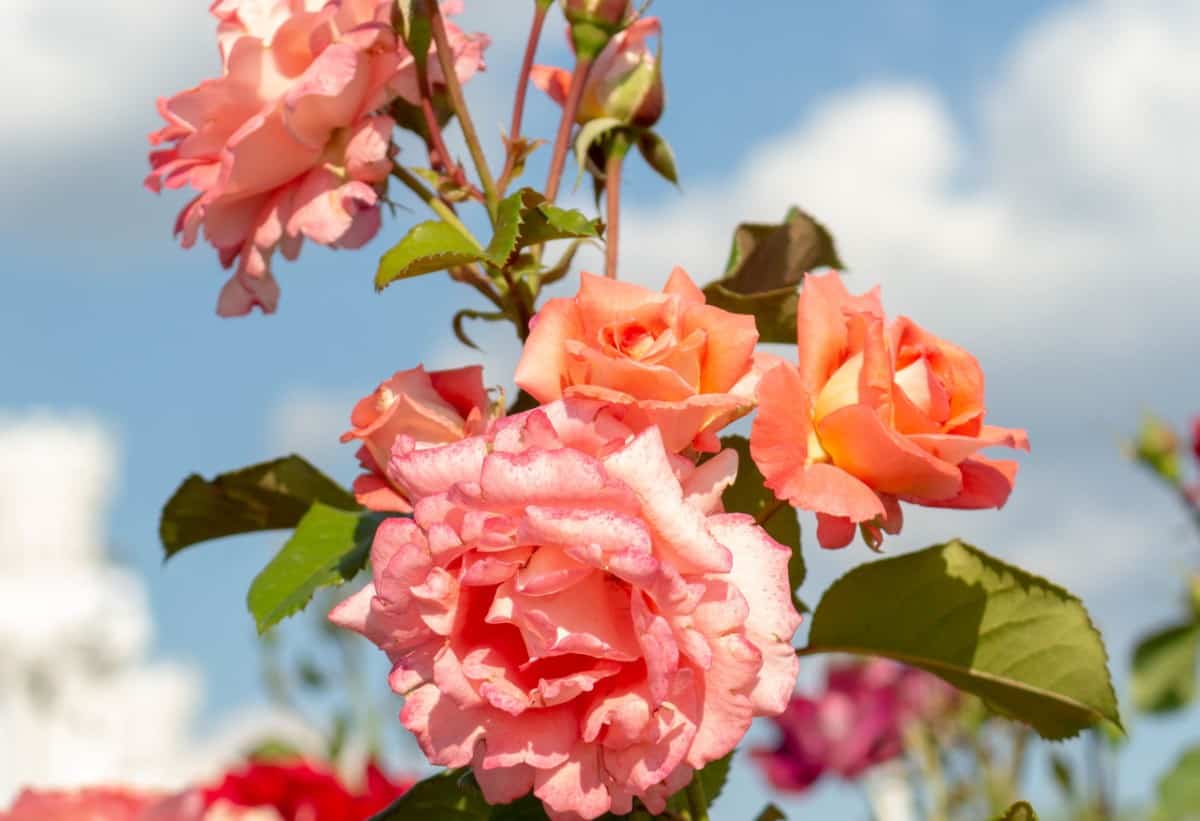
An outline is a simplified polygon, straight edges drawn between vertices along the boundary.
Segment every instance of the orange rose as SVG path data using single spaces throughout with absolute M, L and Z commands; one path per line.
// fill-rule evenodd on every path
M 357 456 L 366 472 L 355 480 L 353 488 L 359 503 L 373 510 L 392 512 L 408 512 L 412 510 L 407 500 L 393 485 L 386 474 L 393 444 L 403 435 L 416 441 L 418 447 L 447 444 L 481 432 L 486 426 L 490 406 L 482 378 L 482 368 L 478 366 L 427 373 L 420 365 L 414 369 L 398 372 L 355 406 L 351 416 L 352 429 L 341 436 L 341 442 L 360 439 L 364 443 Z
M 753 317 L 731 313 L 705 304 L 705 297 L 681 268 L 674 269 L 662 293 L 585 273 L 575 298 L 550 300 L 534 319 L 514 381 L 542 404 L 570 396 L 597 399 L 627 408 L 625 422 L 638 431 L 657 424 L 669 449 L 676 453 L 690 446 L 703 451 L 720 450 L 716 432 L 752 409 L 758 370 L 754 368 L 758 335 Z
M 828 549 L 848 545 L 860 524 L 868 543 L 877 548 L 884 532 L 898 533 L 902 522 L 899 500 L 932 507 L 971 509 L 1001 507 L 1010 494 L 1017 469 L 1016 462 L 988 460 L 975 454 L 987 446 L 1029 449 L 1026 431 L 984 425 L 984 375 L 976 359 L 964 350 L 933 335 L 902 316 L 887 327 L 877 288 L 860 297 L 849 295 L 837 274 L 806 277 L 798 302 L 798 367 L 786 363 L 765 374 L 759 387 L 759 410 L 751 434 L 751 452 L 770 489 L 796 507 L 817 512 L 819 542 Z

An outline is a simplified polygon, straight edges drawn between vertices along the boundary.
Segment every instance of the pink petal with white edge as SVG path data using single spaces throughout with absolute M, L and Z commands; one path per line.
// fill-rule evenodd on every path
M 723 492 L 736 481 L 739 464 L 739 456 L 737 451 L 731 448 L 722 451 L 696 468 L 683 481 L 682 488 L 686 503 L 705 514 L 709 514 L 723 510 L 721 502 Z
M 791 642 L 802 621 L 793 604 L 788 573 L 791 550 L 773 540 L 751 517 L 739 514 L 729 514 L 710 518 L 709 528 L 721 542 L 729 547 L 735 561 L 728 578 L 741 592 L 750 609 L 745 624 L 746 636 L 762 651 L 762 665 L 752 697 L 757 715 L 778 715 L 786 708 L 794 690 L 800 662 Z

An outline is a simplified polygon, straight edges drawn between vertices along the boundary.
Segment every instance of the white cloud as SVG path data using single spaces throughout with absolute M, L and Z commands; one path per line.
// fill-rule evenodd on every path
M 298 731 L 295 721 L 264 714 L 240 732 L 231 729 L 198 744 L 190 730 L 203 690 L 200 674 L 185 666 L 148 659 L 153 627 L 143 585 L 136 576 L 111 564 L 104 553 L 107 515 L 117 474 L 117 443 L 96 419 L 85 415 L 37 415 L 0 419 L 0 738 L 0 807 L 24 786 L 59 787 L 104 783 L 178 788 L 232 760 L 243 750 L 247 731 L 268 730 L 312 750 L 312 733 Z
M 744 162 L 726 179 L 696 187 L 664 208 L 635 208 L 626 213 L 623 269 L 642 281 L 660 283 L 672 265 L 681 262 L 706 279 L 724 257 L 733 225 L 745 219 L 775 220 L 796 201 L 832 227 L 858 284 L 884 283 L 885 303 L 971 345 L 981 339 L 1016 357 L 1043 356 L 1050 346 L 1072 343 L 1094 355 L 1190 328 L 1200 285 L 1194 266 L 1200 257 L 1200 236 L 1188 223 L 1200 206 L 1200 166 L 1192 161 L 1194 136 L 1200 132 L 1200 13 L 1194 3 L 1114 1 L 1077 5 L 1037 25 L 1017 46 L 1000 82 L 984 96 L 983 137 L 972 146 L 933 89 L 909 85 L 872 86 L 841 93 L 818 105 L 788 132 L 751 147 Z

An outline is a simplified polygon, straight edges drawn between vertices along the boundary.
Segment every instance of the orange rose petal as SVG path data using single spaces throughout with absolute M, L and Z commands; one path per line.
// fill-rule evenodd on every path
M 531 325 L 531 330 L 515 373 L 515 383 L 543 404 L 562 397 L 562 375 L 566 373 L 568 356 L 565 346 L 566 340 L 579 339 L 582 335 L 582 329 L 574 299 L 552 299 L 540 310 Z
M 818 422 L 817 428 L 822 446 L 833 458 L 834 464 L 863 481 L 877 491 L 916 499 L 943 500 L 953 497 L 961 491 L 962 481 L 957 468 L 936 458 L 886 427 L 873 410 L 863 405 L 841 408 Z
M 1019 465 L 1012 460 L 991 460 L 981 457 L 965 460 L 959 467 L 962 473 L 963 485 L 961 492 L 953 498 L 937 502 L 922 501 L 925 506 L 956 509 L 983 509 L 1003 507 L 1011 493 Z

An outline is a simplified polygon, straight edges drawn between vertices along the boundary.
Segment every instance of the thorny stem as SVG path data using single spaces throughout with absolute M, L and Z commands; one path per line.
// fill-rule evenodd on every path
M 549 7 L 540 3 L 535 3 L 535 12 L 518 79 L 509 135 L 509 144 L 505 165 L 498 184 L 499 194 L 503 195 L 507 188 L 515 171 L 516 157 L 515 144 L 520 140 L 524 110 L 531 72 Z
M 465 225 L 458 217 L 451 207 L 426 186 L 421 180 L 401 165 L 395 164 L 393 168 L 391 174 L 414 193 L 441 218 L 466 238 L 477 244 L 479 244 Z
M 606 203 L 607 213 L 606 218 L 607 224 L 605 237 L 606 255 L 605 273 L 607 278 L 616 280 L 618 276 L 619 251 L 620 203 L 623 163 L 630 144 L 624 135 L 617 135 L 610 144 L 605 169 Z
M 440 217 L 448 224 L 455 228 L 460 234 L 475 244 L 479 243 L 451 207 L 424 185 L 422 181 L 402 166 L 394 165 L 391 174 L 413 192 Z M 465 282 L 473 287 L 499 309 L 504 310 L 504 304 L 492 288 L 489 279 L 472 266 L 460 266 L 458 270 L 464 273 L 457 275 L 452 271 L 451 276 L 458 281 Z
M 453 52 L 450 45 L 443 15 L 437 2 L 429 2 L 428 5 L 437 57 L 442 70 L 445 85 L 483 188 L 489 215 L 494 221 L 499 199 L 495 181 L 489 168 L 476 130 L 468 109 L 455 69 Z
M 591 58 L 581 57 L 577 59 L 555 141 L 549 174 L 545 189 L 545 195 L 548 201 L 555 202 L 558 193 L 565 164 L 571 133 L 592 62 Z

